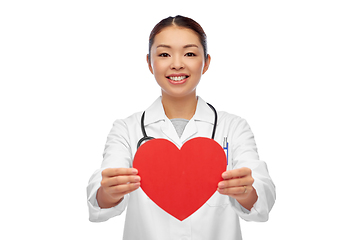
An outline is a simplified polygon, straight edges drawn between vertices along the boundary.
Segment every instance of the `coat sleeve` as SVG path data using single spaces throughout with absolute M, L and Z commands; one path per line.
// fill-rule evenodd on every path
M 125 209 L 127 205 L 129 199 L 129 195 L 124 196 L 124 199 L 116 206 L 111 208 L 105 209 L 101 209 L 98 205 L 96 198 L 97 192 L 101 184 L 102 176 L 101 174 L 104 169 L 109 168 L 127 168 L 131 167 L 131 151 L 129 141 L 129 135 L 127 126 L 123 120 L 116 120 L 108 136 L 103 156 L 103 161 L 100 169 L 96 170 L 90 179 L 87 188 L 87 202 L 89 210 L 89 220 L 93 222 L 100 222 L 108 220 L 108 219 L 121 214 Z
M 245 209 L 234 199 L 230 197 L 230 201 L 234 209 L 238 216 L 247 221 L 252 221 L 263 222 L 268 220 L 270 212 L 275 202 L 276 195 L 275 190 L 275 186 L 269 174 L 266 163 L 260 160 L 257 151 L 257 149 L 253 134 L 246 120 L 238 118 L 232 123 L 234 129 L 232 137 L 230 138 L 232 142 L 232 168 L 235 169 L 245 167 L 252 169 L 252 176 L 254 180 L 253 186 L 257 193 L 258 199 L 251 210 L 249 211 Z

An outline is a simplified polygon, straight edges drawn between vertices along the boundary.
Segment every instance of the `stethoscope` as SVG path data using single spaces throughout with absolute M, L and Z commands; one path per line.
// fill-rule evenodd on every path
M 141 118 L 141 128 L 143 135 L 143 137 L 138 141 L 137 148 L 139 148 L 141 146 L 142 142 L 150 140 L 156 138 L 147 135 L 145 130 L 144 121 L 145 115 L 145 111 L 144 111 Z M 212 134 L 211 140 L 212 138 L 214 141 L 214 138 L 216 130 L 217 120 L 217 114 L 216 110 L 211 104 L 207 103 L 209 107 L 213 110 L 214 114 L 214 124 Z

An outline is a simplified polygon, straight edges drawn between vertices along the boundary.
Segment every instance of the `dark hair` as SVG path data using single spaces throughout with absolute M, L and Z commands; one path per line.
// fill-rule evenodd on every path
M 199 38 L 204 50 L 204 55 L 206 60 L 208 55 L 207 52 L 207 38 L 205 33 L 203 29 L 197 22 L 190 18 L 185 17 L 180 15 L 178 15 L 174 17 L 169 17 L 162 20 L 156 25 L 155 26 L 151 32 L 149 38 L 149 58 L 150 60 L 150 56 L 151 48 L 153 44 L 155 36 L 162 31 L 165 27 L 175 26 L 187 28 L 192 30 L 195 31 Z

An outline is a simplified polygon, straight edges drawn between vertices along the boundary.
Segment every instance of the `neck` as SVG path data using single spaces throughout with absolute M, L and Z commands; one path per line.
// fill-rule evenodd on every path
M 197 98 L 195 93 L 192 95 L 187 97 L 177 98 L 164 94 L 162 94 L 162 102 L 166 116 L 170 119 L 179 118 L 181 118 L 189 120 L 192 118 L 195 113 L 197 105 Z

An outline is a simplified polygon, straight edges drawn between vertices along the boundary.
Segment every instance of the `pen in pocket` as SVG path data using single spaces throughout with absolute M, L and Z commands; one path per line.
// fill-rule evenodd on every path
M 226 156 L 227 164 L 228 166 L 228 146 L 227 137 L 224 137 L 223 148 Z

